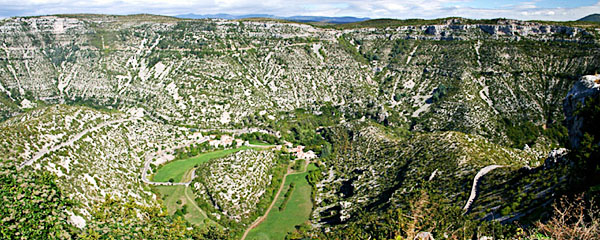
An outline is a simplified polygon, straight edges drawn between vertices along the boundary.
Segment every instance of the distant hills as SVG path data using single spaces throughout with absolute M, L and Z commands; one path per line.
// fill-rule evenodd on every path
M 341 17 L 310 16 L 296 16 L 284 17 L 266 14 L 252 14 L 242 15 L 220 14 L 203 14 L 201 15 L 189 13 L 189 14 L 178 15 L 174 16 L 178 18 L 199 19 L 209 18 L 232 19 L 255 18 L 269 18 L 300 22 L 314 22 L 333 23 L 338 24 L 358 22 L 368 20 L 371 18 L 360 18 L 347 16 Z
M 600 14 L 593 14 L 589 15 L 585 17 L 578 20 L 579 21 L 596 22 L 600 22 Z

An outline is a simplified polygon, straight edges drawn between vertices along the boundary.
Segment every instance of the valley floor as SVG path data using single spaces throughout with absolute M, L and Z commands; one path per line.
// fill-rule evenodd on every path
M 306 178 L 310 170 L 316 169 L 315 164 L 307 164 L 302 172 L 289 173 L 284 176 L 285 180 L 280 187 L 273 201 L 265 214 L 257 219 L 245 232 L 241 239 L 284 239 L 288 232 L 293 231 L 295 226 L 307 222 L 312 211 L 311 188 Z M 294 184 L 294 188 L 287 202 L 285 201 L 285 197 L 280 193 L 289 191 L 291 184 Z M 276 205 L 277 209 L 273 209 Z

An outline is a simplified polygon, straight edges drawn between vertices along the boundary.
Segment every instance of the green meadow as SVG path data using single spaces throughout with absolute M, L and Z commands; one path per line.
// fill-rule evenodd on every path
M 278 198 L 276 203 L 263 222 L 249 232 L 247 239 L 270 240 L 277 240 L 284 239 L 288 232 L 290 232 L 294 230 L 296 226 L 308 221 L 312 210 L 311 191 L 311 187 L 306 178 L 308 171 L 304 171 L 304 172 L 288 175 L 285 182 L 284 188 Z M 279 208 L 284 202 L 284 195 L 288 190 L 292 182 L 295 183 L 295 187 L 287 204 L 280 212 Z M 309 170 L 317 169 L 314 164 L 309 164 L 308 169 Z
M 223 157 L 232 153 L 251 148 L 243 145 L 242 147 L 233 149 L 221 150 L 200 154 L 194 157 L 189 158 L 180 160 L 172 161 L 161 167 L 157 171 L 153 178 L 153 181 L 158 182 L 167 182 L 171 178 L 176 182 L 182 182 L 184 176 L 189 175 L 189 171 L 195 166 L 206 162 L 212 159 L 219 158 Z
M 206 216 L 206 213 L 196 205 L 195 201 L 195 195 L 189 187 L 183 186 L 156 186 L 155 189 L 160 195 L 166 208 L 169 215 L 173 215 L 179 210 L 183 210 L 184 206 L 188 206 L 185 208 L 187 209 L 183 216 L 187 221 L 197 226 L 203 226 L 207 223 L 216 224 Z

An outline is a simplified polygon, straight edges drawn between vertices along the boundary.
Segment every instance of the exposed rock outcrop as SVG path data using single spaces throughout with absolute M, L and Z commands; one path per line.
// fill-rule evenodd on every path
M 580 140 L 583 135 L 581 128 L 583 123 L 583 119 L 575 115 L 577 109 L 585 103 L 586 98 L 596 96 L 600 93 L 600 75 L 588 75 L 583 77 L 577 82 L 576 82 L 567 95 L 564 101 L 564 111 L 566 118 L 566 124 L 569 131 L 569 139 L 572 147 L 577 148 Z
M 563 164 L 568 162 L 568 160 L 566 157 L 569 151 L 565 148 L 558 148 L 560 149 L 555 149 L 550 152 L 544 163 L 544 168 L 547 169 L 552 167 L 558 164 Z

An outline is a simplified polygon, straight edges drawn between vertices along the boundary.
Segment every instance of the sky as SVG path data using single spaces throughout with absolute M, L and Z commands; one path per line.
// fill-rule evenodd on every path
M 30 16 L 69 13 L 128 14 L 147 13 L 164 15 L 193 14 L 211 14 L 224 13 L 236 15 L 251 14 L 268 14 L 285 17 L 298 15 L 321 16 L 347 16 L 377 18 L 395 18 L 399 19 L 416 18 L 429 19 L 456 16 L 476 19 L 505 18 L 528 20 L 551 20 L 560 21 L 575 20 L 594 13 L 600 13 L 600 0 L 349 0 L 345 1 L 333 0 L 307 0 L 303 1 L 291 0 L 90 0 L 86 1 L 66 0 L 0 0 L 0 18 L 19 16 Z

